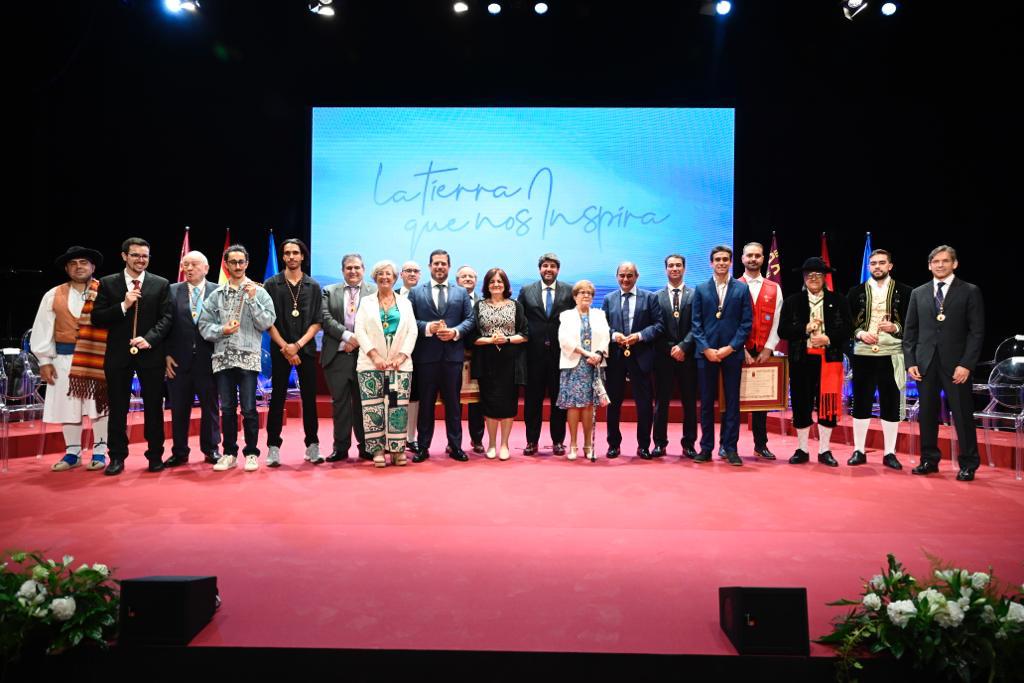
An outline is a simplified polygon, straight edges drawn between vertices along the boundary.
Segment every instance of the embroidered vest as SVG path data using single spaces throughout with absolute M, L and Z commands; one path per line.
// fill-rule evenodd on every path
M 55 315 L 54 340 L 59 343 L 76 343 L 78 336 L 78 318 L 71 313 L 69 306 L 70 283 L 66 283 L 56 288 L 52 309 Z
M 764 348 L 773 327 L 774 318 L 779 288 L 775 282 L 764 279 L 758 297 L 753 302 L 753 325 L 749 336 L 745 345 L 747 349 Z

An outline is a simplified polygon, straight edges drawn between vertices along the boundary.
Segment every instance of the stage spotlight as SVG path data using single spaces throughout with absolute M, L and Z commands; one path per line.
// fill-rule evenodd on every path
M 541 15 L 545 14 L 549 10 L 547 3 L 539 2 L 534 5 L 534 10 L 536 14 Z
M 309 12 L 322 16 L 333 17 L 335 14 L 335 10 L 331 5 L 334 0 L 314 0 L 308 3 Z
M 498 3 L 490 3 L 487 8 L 488 12 L 493 15 L 496 15 L 500 13 L 502 9 L 501 5 Z
M 200 5 L 199 0 L 164 0 L 164 6 L 165 10 L 173 14 L 177 14 L 183 11 L 192 12 L 196 12 Z
M 463 2 L 455 2 L 453 5 L 453 11 L 458 14 L 464 13 L 468 11 L 469 7 L 467 3 Z
M 896 3 L 892 2 L 887 2 L 882 5 L 881 9 L 881 13 L 886 16 L 891 16 L 897 11 L 898 7 Z
M 868 4 L 867 0 L 843 0 L 842 4 L 844 16 L 849 20 L 851 20 L 863 10 L 867 8 Z
M 727 0 L 721 0 L 715 4 L 715 9 L 716 13 L 720 16 L 724 16 L 729 14 L 732 8 L 731 3 Z

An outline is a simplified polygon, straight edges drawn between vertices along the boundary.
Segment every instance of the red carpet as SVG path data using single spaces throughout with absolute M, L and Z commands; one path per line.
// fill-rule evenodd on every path
M 115 566 L 119 578 L 156 574 L 215 574 L 224 606 L 193 644 L 203 646 L 304 647 L 728 654 L 734 651 L 718 626 L 717 589 L 721 585 L 807 586 L 812 637 L 823 634 L 836 610 L 824 602 L 858 594 L 861 577 L 871 577 L 892 551 L 918 575 L 928 568 L 923 550 L 976 571 L 992 566 L 999 579 L 1024 582 L 1024 482 L 1014 481 L 1011 470 L 982 466 L 974 483 L 957 483 L 947 460 L 940 475 L 921 478 L 903 472 L 882 469 L 878 450 L 868 454 L 872 464 L 859 468 L 746 461 L 743 468 L 680 462 L 677 445 L 663 461 L 645 462 L 630 456 L 593 463 L 550 457 L 524 458 L 517 448 L 510 462 L 488 461 L 479 455 L 462 464 L 443 457 L 443 424 L 437 424 L 433 457 L 424 464 L 378 470 L 367 463 L 312 466 L 301 462 L 301 424 L 291 419 L 285 433 L 284 466 L 277 470 L 215 472 L 201 464 L 153 475 L 145 473 L 141 446 L 133 445 L 126 473 L 116 479 L 84 471 L 48 472 L 52 459 L 16 458 L 0 480 L 0 544 L 5 548 L 41 548 Z M 771 445 L 779 456 L 791 454 L 796 440 L 774 434 Z M 517 422 L 512 444 L 523 447 L 523 425 Z M 321 440 L 330 443 L 330 421 L 321 419 Z M 635 449 L 626 423 L 624 454 Z M 838 447 L 835 456 L 844 462 L 850 449 Z M 740 452 L 751 452 L 746 429 Z M 829 649 L 812 645 L 812 654 L 828 655 Z

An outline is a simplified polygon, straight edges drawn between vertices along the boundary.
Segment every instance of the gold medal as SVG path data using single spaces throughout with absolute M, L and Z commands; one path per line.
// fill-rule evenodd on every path
M 591 342 L 592 341 L 588 338 L 584 338 L 583 341 L 584 346 L 589 346 Z
M 194 311 L 191 314 L 193 320 L 195 320 L 196 319 L 198 314 Z
M 624 351 L 623 353 L 624 357 L 630 357 L 631 353 L 631 350 L 627 347 Z
M 877 353 L 880 351 L 880 347 L 877 345 L 873 345 L 871 348 L 872 352 Z
M 717 311 L 715 315 L 716 319 L 721 319 L 722 317 L 722 313 L 720 309 L 719 311 Z
M 674 311 L 673 312 L 673 317 L 678 319 L 680 316 L 680 314 L 678 310 Z
M 237 326 L 239 325 L 239 321 L 237 320 L 231 320 L 230 323 L 231 326 Z
M 135 346 L 131 346 L 129 352 L 133 355 L 137 355 L 139 352 L 139 348 Z
M 942 313 L 940 312 L 936 317 L 936 321 L 942 322 L 945 320 L 946 316 Z
M 291 316 L 296 318 L 300 316 L 300 313 L 298 309 L 293 309 L 291 313 Z

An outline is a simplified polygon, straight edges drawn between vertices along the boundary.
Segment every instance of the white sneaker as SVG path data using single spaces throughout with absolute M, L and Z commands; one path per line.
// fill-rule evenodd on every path
M 268 446 L 267 465 L 268 467 L 275 468 L 280 466 L 280 448 L 275 446 Z M 248 460 L 246 465 L 248 466 Z
M 215 471 L 225 471 L 229 469 L 233 469 L 236 465 L 237 456 L 231 455 L 222 455 L 212 469 Z
M 255 455 L 246 455 L 245 460 L 244 471 L 250 472 L 258 470 L 259 466 L 258 457 Z
M 313 443 L 306 447 L 304 459 L 313 464 L 320 464 L 324 462 L 324 460 L 320 455 L 318 443 Z

